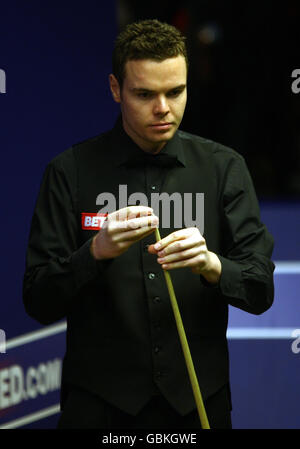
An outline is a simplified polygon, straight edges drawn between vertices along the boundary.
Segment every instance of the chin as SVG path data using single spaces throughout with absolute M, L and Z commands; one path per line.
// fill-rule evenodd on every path
M 148 137 L 154 141 L 169 140 L 174 136 L 174 135 L 177 129 L 177 127 L 174 131 L 174 129 L 166 130 L 158 130 L 154 133 L 151 133 L 151 136 Z
M 150 140 L 149 138 L 149 142 L 150 142 L 155 145 L 161 144 L 165 144 L 166 143 L 172 139 L 173 135 L 172 135 L 168 137 L 166 136 L 162 137 L 164 136 L 157 137 L 157 139 L 152 139 Z

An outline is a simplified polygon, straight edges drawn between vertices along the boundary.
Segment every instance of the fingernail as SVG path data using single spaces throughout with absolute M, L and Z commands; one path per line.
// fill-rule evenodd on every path
M 157 251 L 161 246 L 161 244 L 160 243 L 156 243 L 154 246 L 154 247 Z

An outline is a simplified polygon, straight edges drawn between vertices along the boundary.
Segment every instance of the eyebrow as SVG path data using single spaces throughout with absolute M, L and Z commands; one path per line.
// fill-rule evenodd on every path
M 139 88 L 135 88 L 129 89 L 133 92 L 144 92 L 151 93 L 155 93 L 157 92 L 146 88 L 140 87 Z M 182 84 L 178 86 L 176 86 L 168 90 L 168 92 L 174 91 L 177 90 L 183 90 L 186 86 L 186 84 Z

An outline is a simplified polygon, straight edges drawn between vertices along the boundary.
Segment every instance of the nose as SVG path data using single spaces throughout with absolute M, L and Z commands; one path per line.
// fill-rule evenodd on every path
M 166 97 L 162 95 L 162 96 L 157 97 L 157 98 L 154 105 L 154 109 L 153 111 L 155 115 L 166 115 L 169 111 L 169 106 Z

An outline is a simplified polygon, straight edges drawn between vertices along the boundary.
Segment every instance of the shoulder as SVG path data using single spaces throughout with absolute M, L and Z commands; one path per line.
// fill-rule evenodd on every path
M 244 159 L 243 156 L 233 149 L 225 145 L 207 138 L 184 131 L 178 129 L 178 135 L 181 141 L 185 148 L 193 150 L 200 153 L 205 156 L 219 160 L 238 160 L 243 163 Z
M 225 184 L 228 191 L 239 189 L 244 189 L 245 184 L 251 184 L 252 182 L 250 174 L 244 157 L 235 150 L 225 145 L 203 137 L 180 130 L 178 134 L 182 144 L 183 149 L 186 159 L 190 164 L 204 167 L 210 175 L 219 185 L 221 190 L 225 190 Z
M 91 137 L 79 142 L 75 143 L 74 144 L 51 159 L 48 165 L 51 167 L 59 170 L 68 171 L 76 168 L 80 162 L 83 155 L 86 158 L 91 158 L 92 153 L 99 152 L 99 148 L 101 148 L 107 141 L 107 136 L 110 132 L 105 132 L 98 135 Z

